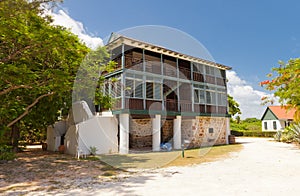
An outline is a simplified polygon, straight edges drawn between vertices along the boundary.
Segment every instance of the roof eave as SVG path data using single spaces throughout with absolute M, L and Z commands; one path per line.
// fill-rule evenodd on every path
M 126 37 L 122 35 L 113 40 L 106 45 L 107 50 L 111 50 L 121 45 L 122 43 L 128 45 L 135 47 L 146 49 L 151 51 L 164 54 L 169 56 L 173 56 L 173 57 L 182 59 L 198 63 L 200 63 L 211 66 L 217 67 L 224 70 L 230 70 L 233 68 L 222 64 L 206 60 L 181 53 L 171 50 L 161 46 L 156 45 L 141 41 Z

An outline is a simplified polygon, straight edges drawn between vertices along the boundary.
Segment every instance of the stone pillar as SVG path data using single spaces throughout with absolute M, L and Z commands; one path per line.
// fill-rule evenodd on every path
M 173 129 L 173 137 L 174 149 L 181 149 L 181 116 L 177 116 L 175 120 L 174 118 Z
M 230 119 L 228 116 L 226 119 L 226 137 L 225 135 L 226 140 L 226 144 L 229 144 L 229 140 L 228 136 L 231 134 L 230 131 Z
M 161 115 L 155 115 L 155 118 L 152 119 L 152 150 L 155 151 L 160 151 L 161 135 Z
M 119 153 L 122 154 L 128 154 L 129 150 L 129 114 L 120 114 L 119 117 L 120 129 L 119 138 L 120 136 L 119 149 Z

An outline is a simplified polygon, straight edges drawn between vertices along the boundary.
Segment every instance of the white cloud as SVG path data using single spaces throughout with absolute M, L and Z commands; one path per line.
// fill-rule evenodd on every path
M 236 72 L 232 71 L 228 71 L 227 73 L 228 83 L 228 93 L 239 103 L 242 114 L 241 117 L 242 119 L 254 117 L 260 119 L 266 107 L 267 106 L 262 106 L 261 103 L 262 103 L 261 98 L 266 96 L 271 97 L 273 97 L 272 94 L 268 94 L 262 91 L 256 90 L 251 86 L 244 80 L 243 80 L 238 76 Z
M 65 27 L 78 36 L 80 40 L 86 44 L 89 48 L 95 49 L 99 46 L 103 46 L 103 41 L 101 38 L 93 36 L 87 33 L 82 22 L 77 21 L 71 18 L 66 12 L 62 10 L 57 10 L 59 11 L 55 12 L 49 10 L 49 11 L 47 14 L 51 15 L 54 21 L 53 24 L 55 25 L 59 25 Z

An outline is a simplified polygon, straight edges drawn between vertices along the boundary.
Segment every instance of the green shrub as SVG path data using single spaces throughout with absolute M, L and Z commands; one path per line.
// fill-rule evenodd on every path
M 294 135 L 291 131 L 287 131 L 282 133 L 280 141 L 288 143 L 290 143 L 294 141 Z
M 288 127 L 286 127 L 284 132 L 282 133 L 281 140 L 282 142 L 286 142 L 288 143 L 292 142 L 296 142 L 300 143 L 300 123 L 296 123 L 298 124 L 293 124 Z
M 90 151 L 91 155 L 96 155 L 96 153 L 98 149 L 94 146 L 90 146 Z
M 241 131 L 239 131 L 231 130 L 231 135 L 238 136 L 236 137 L 243 136 L 243 132 Z
M 12 160 L 16 158 L 15 154 L 16 153 L 12 152 L 12 147 L 10 146 L 5 145 L 1 145 L 0 148 L 0 160 Z
M 243 132 L 244 136 L 249 137 L 272 137 L 270 138 L 275 137 L 273 136 L 277 133 L 275 132 L 270 132 L 254 131 L 247 131 Z
M 243 120 L 243 122 L 248 123 L 257 123 L 257 121 L 260 125 L 261 121 L 261 120 L 254 118 L 245 118 L 247 119 Z

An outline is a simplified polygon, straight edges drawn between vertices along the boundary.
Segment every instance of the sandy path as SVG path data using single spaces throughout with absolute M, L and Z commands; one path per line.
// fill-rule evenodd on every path
M 191 195 L 263 195 L 300 195 L 300 150 L 290 144 L 274 142 L 269 139 L 249 138 L 240 138 L 237 142 L 243 142 L 244 149 L 239 152 L 234 153 L 231 157 L 223 160 L 193 166 L 183 167 L 174 167 L 148 171 L 143 173 L 141 172 L 125 177 L 120 176 L 115 180 L 108 182 L 104 182 L 90 183 L 94 180 L 86 180 L 85 178 L 77 179 L 85 182 L 85 186 L 78 186 L 74 184 L 67 189 L 62 187 L 50 192 L 46 190 L 36 190 L 28 193 L 25 195 L 124 195 L 157 195 L 161 196 L 176 195 L 182 195 L 186 196 Z M 66 183 L 74 183 L 72 181 Z M 12 193 L 11 195 L 19 195 Z
M 215 162 L 202 164 L 196 166 L 161 169 L 135 177 L 131 177 L 120 182 L 116 182 L 102 185 L 85 192 L 86 195 L 157 195 L 165 196 L 170 195 L 300 195 L 300 151 L 288 144 L 273 142 L 267 139 L 249 138 L 238 139 L 240 142 L 244 142 L 244 148 L 241 152 L 233 154 L 231 158 Z M 79 190 L 72 190 L 73 195 L 81 191 Z

